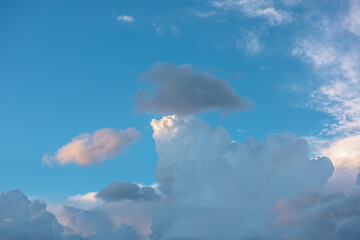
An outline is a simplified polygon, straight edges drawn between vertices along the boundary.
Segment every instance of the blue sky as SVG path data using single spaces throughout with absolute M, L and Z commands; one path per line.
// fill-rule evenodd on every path
M 54 1 L 9 1 L 0 3 L 0 126 L 1 134 L 0 147 L 0 189 L 2 193 L 18 188 L 29 196 L 59 204 L 74 195 L 100 191 L 112 181 L 119 179 L 124 182 L 134 182 L 149 185 L 160 182 L 153 173 L 159 164 L 158 144 L 153 137 L 152 119 L 160 119 L 165 115 L 160 111 L 136 111 L 136 96 L 140 90 L 151 89 L 153 83 L 141 81 L 140 77 L 154 67 L 155 63 L 168 63 L 178 66 L 185 64 L 192 66 L 193 71 L 226 81 L 237 95 L 250 99 L 256 106 L 250 110 L 225 113 L 221 107 L 192 113 L 193 117 L 202 119 L 213 127 L 223 126 L 235 141 L 242 142 L 253 136 L 262 143 L 268 135 L 289 131 L 309 141 L 313 156 L 328 155 L 338 169 L 350 168 L 354 179 L 359 167 L 359 152 L 357 147 L 346 149 L 345 155 L 351 159 L 343 159 L 343 139 L 356 146 L 360 130 L 360 118 L 358 114 L 360 69 L 358 64 L 359 56 L 360 19 L 356 13 L 360 8 L 356 1 L 255 1 L 238 1 L 232 0 L 206 1 L 196 0 L 174 1 L 157 0 L 143 1 Z M 106 157 L 98 163 L 80 166 L 75 162 L 61 166 L 56 151 L 71 142 L 73 138 L 83 133 L 93 134 L 97 129 L 110 128 L 116 130 L 125 129 L 129 127 L 135 128 L 141 135 L 136 142 L 116 153 L 114 157 Z M 53 157 L 53 165 L 49 166 L 42 161 L 45 154 Z

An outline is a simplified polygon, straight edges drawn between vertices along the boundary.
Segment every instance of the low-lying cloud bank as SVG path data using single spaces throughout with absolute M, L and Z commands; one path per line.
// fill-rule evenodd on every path
M 153 201 L 148 204 L 141 201 L 133 202 L 123 202 L 120 204 L 109 204 L 99 201 L 91 209 L 85 209 L 64 205 L 61 208 L 56 217 L 47 210 L 47 204 L 39 199 L 31 201 L 19 190 L 16 190 L 0 194 L 0 239 L 3 240 L 107 240 L 143 240 L 147 238 L 141 233 L 151 226 L 151 212 L 154 205 Z M 84 199 L 72 199 L 72 203 L 78 202 L 81 206 Z M 136 219 L 131 214 L 131 212 L 138 215 Z M 115 213 L 117 216 L 110 214 Z M 127 218 L 126 220 L 121 218 Z
M 189 64 L 177 65 L 166 63 L 156 63 L 149 71 L 142 75 L 141 79 L 154 84 L 154 91 L 143 91 L 139 93 L 136 99 L 137 109 L 153 113 L 185 115 L 189 115 L 217 109 L 227 113 L 233 111 L 240 111 L 252 109 L 254 105 L 253 102 L 236 94 L 234 90 L 227 81 L 214 77 L 206 73 L 198 73 Z
M 70 240 L 74 239 L 103 240 L 113 239 L 190 240 L 231 240 L 236 239 L 291 240 L 351 240 L 360 239 L 360 188 L 356 187 L 348 194 L 326 191 L 325 186 L 334 171 L 334 166 L 328 158 L 308 159 L 308 142 L 288 132 L 277 135 L 269 135 L 261 144 L 254 137 L 240 143 L 233 140 L 225 129 L 221 127 L 213 128 L 201 119 L 194 117 L 167 116 L 159 120 L 153 120 L 154 138 L 159 159 L 155 172 L 159 185 L 146 187 L 134 183 L 115 181 L 100 191 L 71 197 L 57 216 L 61 224 L 46 209 L 46 204 L 38 200 L 31 202 L 19 190 L 0 195 L 0 236 L 5 236 L 9 239 L 57 239 Z
M 106 159 L 113 158 L 120 153 L 123 148 L 132 144 L 139 138 L 140 134 L 139 132 L 132 128 L 128 128 L 125 130 L 116 130 L 108 128 L 103 129 L 97 129 L 93 134 L 83 133 L 78 136 L 73 138 L 71 142 L 58 149 L 54 156 L 49 156 L 46 154 L 43 158 L 43 162 L 51 166 L 53 161 L 62 166 L 66 164 L 73 163 L 81 166 L 97 164 L 106 160 Z

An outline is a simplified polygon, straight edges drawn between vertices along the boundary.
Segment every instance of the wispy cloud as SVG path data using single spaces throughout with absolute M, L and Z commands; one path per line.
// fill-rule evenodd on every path
M 330 156 L 336 167 L 334 178 L 329 181 L 330 186 L 341 182 L 342 186 L 336 186 L 336 190 L 346 189 L 345 185 L 349 185 L 348 189 L 350 190 L 359 168 L 360 168 L 360 149 L 359 145 L 360 131 L 360 36 L 360 19 L 358 14 L 360 7 L 359 1 L 349 1 L 349 8 L 345 11 L 340 11 L 341 14 L 333 16 L 323 16 L 320 21 L 312 23 L 315 28 L 307 37 L 298 39 L 292 51 L 293 55 L 298 57 L 308 64 L 312 65 L 321 80 L 314 84 L 314 88 L 310 95 L 311 100 L 308 105 L 317 110 L 327 113 L 330 117 L 330 121 L 325 124 L 318 138 L 327 138 L 330 143 L 318 149 L 318 154 Z
M 277 25 L 287 23 L 292 21 L 292 17 L 291 13 L 286 11 L 274 8 L 272 1 L 262 0 L 218 0 L 212 2 L 214 7 L 226 10 L 238 10 L 242 12 L 246 15 L 250 17 L 262 17 L 268 20 L 271 25 Z
M 254 54 L 259 53 L 264 49 L 264 46 L 260 41 L 256 33 L 252 32 L 244 32 L 242 38 L 236 42 L 236 45 L 238 49 L 245 49 L 245 52 L 250 54 Z
M 118 21 L 126 23 L 131 23 L 135 21 L 134 17 L 133 17 L 129 15 L 120 15 L 122 16 L 118 16 L 117 19 Z

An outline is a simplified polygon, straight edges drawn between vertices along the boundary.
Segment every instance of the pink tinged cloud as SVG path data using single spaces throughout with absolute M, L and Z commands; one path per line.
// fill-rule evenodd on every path
M 58 149 L 54 156 L 50 156 L 46 153 L 43 157 L 43 162 L 51 166 L 53 161 L 62 166 L 71 163 L 82 166 L 98 164 L 108 159 L 112 159 L 121 152 L 123 148 L 132 144 L 140 137 L 140 133 L 133 128 L 128 128 L 125 130 L 116 130 L 107 128 L 97 130 L 93 133 L 83 133 L 73 138 L 70 143 L 67 144 Z

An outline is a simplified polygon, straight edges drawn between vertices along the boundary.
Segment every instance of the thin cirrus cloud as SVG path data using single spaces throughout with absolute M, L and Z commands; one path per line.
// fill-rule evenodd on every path
M 43 157 L 43 162 L 51 166 L 53 161 L 62 166 L 71 163 L 82 166 L 89 165 L 93 165 L 105 161 L 106 159 L 113 158 L 120 153 L 123 148 L 132 144 L 139 138 L 140 134 L 139 132 L 132 128 L 128 128 L 125 130 L 116 130 L 108 128 L 103 129 L 97 129 L 93 134 L 83 133 L 78 136 L 73 138 L 71 142 L 58 149 L 54 156 L 50 156 L 46 153 Z
M 359 1 L 349 1 L 345 11 L 335 17 L 331 16 L 321 15 L 321 20 L 312 22 L 313 30 L 308 36 L 298 38 L 292 50 L 292 54 L 312 66 L 316 74 L 320 77 L 320 81 L 314 83 L 314 88 L 310 95 L 310 100 L 308 104 L 311 108 L 325 113 L 329 115 L 330 121 L 326 123 L 318 136 L 318 142 L 322 142 L 326 138 L 330 144 L 320 147 L 319 154 L 326 154 L 331 157 L 337 168 L 336 169 L 333 177 L 329 182 L 328 187 L 337 189 L 341 191 L 345 189 L 350 192 L 353 187 L 357 172 L 360 168 L 360 149 L 359 145 L 360 131 L 360 47 L 359 43 L 360 37 L 360 19 L 358 14 L 360 7 Z
M 227 81 L 214 77 L 206 73 L 198 73 L 189 64 L 178 65 L 167 63 L 157 63 L 147 72 L 141 76 L 141 80 L 149 82 L 154 85 L 154 91 L 140 91 L 136 98 L 137 110 L 142 110 L 148 112 L 166 114 L 189 115 L 218 109 L 224 112 L 239 111 L 248 110 L 253 108 L 253 102 L 244 97 L 237 95 L 234 90 Z
M 278 25 L 290 22 L 292 21 L 292 17 L 291 13 L 280 9 L 275 9 L 272 1 L 262 0 L 218 0 L 216 1 L 212 1 L 212 5 L 217 8 L 228 11 L 230 10 L 241 11 L 246 15 L 250 17 L 261 17 L 267 19 L 271 25 Z

